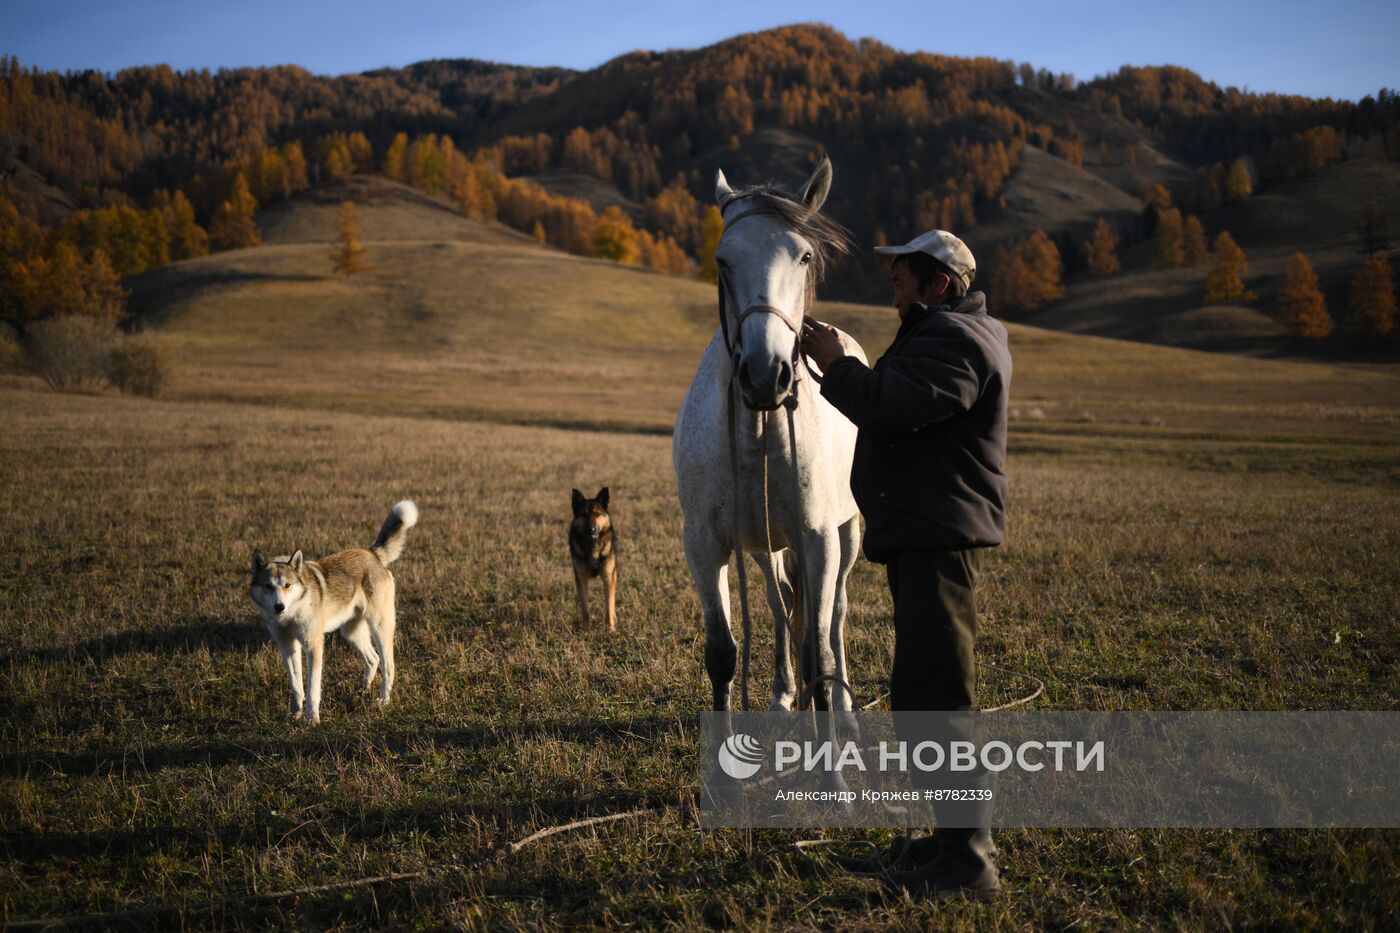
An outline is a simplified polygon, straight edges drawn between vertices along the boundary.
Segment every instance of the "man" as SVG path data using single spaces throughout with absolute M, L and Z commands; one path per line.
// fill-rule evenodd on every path
M 985 550 L 1003 541 L 1008 393 L 1012 366 L 1005 327 L 987 313 L 984 293 L 968 291 L 976 271 L 973 254 L 961 240 L 946 231 L 932 230 L 901 246 L 876 248 L 888 270 L 901 323 L 892 344 L 871 369 L 843 353 L 832 327 L 810 319 L 804 322 L 801 348 L 823 372 L 822 394 L 859 428 L 850 486 L 866 522 L 864 548 L 867 559 L 885 564 L 893 602 L 896 640 L 890 699 L 893 711 L 970 711 L 975 709 L 975 590 Z M 919 867 L 911 871 L 884 871 L 882 881 L 891 888 L 934 897 L 951 895 L 988 896 L 1000 887 L 990 827 L 990 805 L 934 805 L 939 831 L 885 857 L 886 870 L 896 854 Z M 951 725 L 969 735 L 971 716 Z

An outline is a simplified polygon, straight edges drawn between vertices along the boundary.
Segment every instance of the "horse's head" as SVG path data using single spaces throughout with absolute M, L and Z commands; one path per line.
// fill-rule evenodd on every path
M 798 335 L 804 315 L 810 310 L 816 285 L 831 254 L 849 252 L 849 240 L 845 230 L 819 213 L 831 186 L 832 166 L 825 157 L 796 196 L 767 185 L 734 191 L 721 170 L 717 173 L 716 198 L 726 223 L 716 254 L 722 315 L 742 398 L 751 410 L 773 410 L 783 403 L 794 390 Z

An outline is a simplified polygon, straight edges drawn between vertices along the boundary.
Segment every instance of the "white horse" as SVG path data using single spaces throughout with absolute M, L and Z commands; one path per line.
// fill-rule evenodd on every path
M 832 681 L 849 684 L 842 631 L 847 611 L 846 581 L 859 550 L 858 512 L 849 485 L 857 428 L 824 399 L 798 348 L 798 335 L 828 255 L 849 250 L 844 230 L 818 213 L 831 185 L 831 163 L 824 159 L 796 197 L 768 186 L 733 190 L 719 171 L 715 194 L 726 224 L 716 255 L 719 278 L 720 327 L 706 349 L 678 415 L 673 440 L 673 460 L 684 519 L 684 546 L 706 624 L 705 662 L 716 711 L 730 711 L 737 650 L 730 621 L 728 558 L 737 550 L 741 573 L 744 552 L 752 554 L 762 573 L 775 623 L 775 666 L 770 709 L 795 709 L 797 696 L 789 654 L 789 616 L 800 647 L 804 680 L 817 683 L 812 694 L 817 709 L 851 710 L 851 693 Z M 846 352 L 865 361 L 865 354 L 852 338 L 841 335 Z M 796 432 L 796 479 L 789 422 Z M 814 652 L 818 670 L 809 669 Z M 807 638 L 815 632 L 815 651 Z M 731 461 L 731 437 L 737 458 Z

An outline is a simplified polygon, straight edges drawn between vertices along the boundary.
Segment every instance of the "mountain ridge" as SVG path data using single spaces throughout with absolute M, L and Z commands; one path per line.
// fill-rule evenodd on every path
M 163 66 L 127 69 L 110 77 L 24 72 L 12 58 L 0 63 L 7 92 L 0 113 L 18 141 L 0 161 L 35 168 L 51 212 L 128 200 L 140 205 L 159 188 L 189 190 L 199 222 L 206 224 L 226 197 L 231 177 L 275 146 L 303 145 L 315 180 L 327 170 L 325 141 L 339 134 L 363 134 L 368 161 L 355 171 L 379 170 L 392 139 L 441 138 L 557 195 L 587 202 L 599 216 L 612 206 L 700 259 L 702 217 L 712 203 L 713 170 L 723 166 L 734 182 L 799 184 L 823 154 L 838 168 L 828 209 L 865 244 L 899 241 L 931 226 L 954 230 L 973 246 L 986 273 L 998 252 L 1044 229 L 1057 246 L 1072 293 L 1086 274 L 1081 246 L 1100 219 L 1116 228 L 1126 276 L 1146 271 L 1143 243 L 1153 225 L 1141 199 L 1158 184 L 1184 212 L 1199 214 L 1210 234 L 1229 229 L 1246 251 L 1318 248 L 1318 241 L 1300 234 L 1318 201 L 1282 201 L 1275 195 L 1293 181 L 1312 179 L 1344 202 L 1395 189 L 1400 146 L 1400 102 L 1388 90 L 1354 103 L 1224 89 L 1181 67 L 1130 67 L 1084 82 L 1015 62 L 894 49 L 873 39 L 850 39 L 828 26 L 804 24 L 748 33 L 695 49 L 632 52 L 585 71 L 460 59 L 430 59 L 400 68 L 322 79 L 294 66 L 179 73 Z M 880 268 L 850 260 L 836 269 L 827 289 L 838 297 L 879 301 L 885 286 Z M 1220 203 L 1226 161 L 1246 172 L 1255 196 Z M 1334 210 L 1325 215 L 1329 248 L 1353 236 Z M 1349 169 L 1364 162 L 1371 181 L 1350 180 Z M 1400 210 L 1389 197 L 1380 197 L 1383 214 Z

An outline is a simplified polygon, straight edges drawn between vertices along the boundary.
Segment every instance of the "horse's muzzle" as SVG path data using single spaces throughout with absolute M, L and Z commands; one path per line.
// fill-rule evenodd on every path
M 792 364 L 786 360 L 778 360 L 776 366 L 756 367 L 750 362 L 745 362 L 741 359 L 736 365 L 741 398 L 749 410 L 762 411 L 775 410 L 783 404 L 791 393 L 794 385 Z

